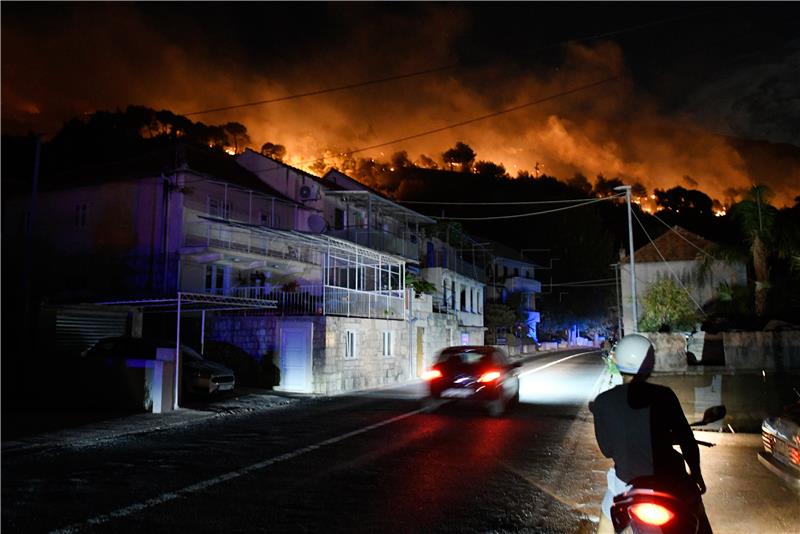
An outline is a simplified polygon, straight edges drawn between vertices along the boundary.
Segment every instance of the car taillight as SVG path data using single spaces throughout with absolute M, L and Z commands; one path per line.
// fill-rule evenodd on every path
M 790 459 L 795 465 L 799 465 L 800 467 L 800 449 L 797 448 L 792 446 L 789 446 L 790 455 Z
M 674 513 L 665 507 L 654 503 L 638 503 L 631 506 L 630 511 L 637 519 L 647 524 L 658 526 L 664 525 L 674 517 Z
M 442 376 L 442 374 L 440 370 L 436 369 L 431 369 L 426 371 L 425 371 L 421 377 L 425 380 L 431 380 L 435 379 L 443 377 Z
M 499 371 L 489 371 L 484 373 L 479 377 L 478 382 L 486 383 L 494 381 L 500 378 L 501 374 Z

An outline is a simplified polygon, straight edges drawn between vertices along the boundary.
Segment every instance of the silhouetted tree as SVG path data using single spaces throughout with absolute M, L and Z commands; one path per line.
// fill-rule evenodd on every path
M 454 148 L 452 148 L 443 153 L 443 159 L 445 163 L 449 165 L 451 170 L 453 169 L 455 165 L 458 165 L 463 172 L 468 172 L 472 170 L 472 166 L 476 156 L 475 152 L 467 145 L 461 142 L 457 142 Z
M 390 159 L 391 163 L 391 167 L 395 169 L 401 169 L 413 166 L 413 163 L 409 160 L 408 155 L 406 151 L 400 151 L 393 154 Z
M 592 191 L 592 186 L 588 180 L 583 174 L 579 173 L 575 173 L 573 177 L 567 180 L 567 185 L 568 185 L 582 194 L 587 196 L 591 195 Z
M 286 150 L 285 146 L 279 144 L 275 144 L 268 142 L 263 144 L 260 151 L 262 155 L 272 158 L 279 161 L 283 161 L 283 160 L 286 155 Z
M 478 174 L 489 177 L 498 178 L 509 178 L 505 168 L 502 164 L 498 164 L 488 161 L 478 161 L 474 166 L 475 172 Z
M 236 122 L 229 122 L 222 127 L 226 135 L 226 141 L 234 148 L 234 152 L 238 154 L 244 149 L 245 145 L 251 142 L 248 134 L 247 133 L 247 129 L 243 124 Z
M 607 179 L 601 174 L 597 176 L 597 178 L 594 187 L 595 196 L 602 197 L 611 196 L 619 192 L 614 189 L 625 184 L 618 178 Z
M 709 217 L 713 215 L 712 208 L 713 203 L 710 197 L 700 191 L 694 190 L 688 190 L 680 186 L 665 190 L 655 189 L 656 200 L 656 204 L 664 209 L 680 213 L 691 213 L 697 216 L 704 217 Z
M 647 190 L 644 185 L 639 182 L 635 182 L 631 187 L 631 193 L 633 197 L 647 197 Z

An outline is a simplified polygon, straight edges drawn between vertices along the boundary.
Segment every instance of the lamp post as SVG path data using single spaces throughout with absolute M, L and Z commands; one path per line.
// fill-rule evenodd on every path
M 637 305 L 636 284 L 633 237 L 632 224 L 631 191 L 631 185 L 624 185 L 613 188 L 617 191 L 625 191 L 628 215 L 629 250 L 631 278 L 632 311 L 633 329 L 633 333 L 638 332 L 638 314 Z

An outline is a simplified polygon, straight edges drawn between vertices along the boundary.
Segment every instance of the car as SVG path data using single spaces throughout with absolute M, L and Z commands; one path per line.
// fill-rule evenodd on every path
M 800 491 L 800 399 L 792 405 L 787 406 L 781 415 L 766 417 L 762 422 L 762 437 L 763 451 L 759 451 L 758 456 L 759 461 L 772 472 L 783 480 L 796 491 Z
M 217 362 L 205 359 L 191 347 L 181 344 L 181 353 L 182 377 L 184 390 L 195 393 L 210 394 L 234 389 L 236 381 L 234 372 L 226 366 Z M 158 341 L 128 336 L 118 336 L 101 339 L 84 353 L 85 361 L 111 368 L 114 363 L 126 359 L 156 359 L 157 348 L 175 348 L 175 341 Z
M 428 395 L 422 400 L 427 411 L 432 411 L 446 399 L 482 403 L 491 417 L 498 417 L 519 402 L 519 381 L 518 370 L 522 364 L 511 362 L 504 350 L 491 346 L 454 346 L 440 351 L 433 366 L 423 376 L 428 386 Z

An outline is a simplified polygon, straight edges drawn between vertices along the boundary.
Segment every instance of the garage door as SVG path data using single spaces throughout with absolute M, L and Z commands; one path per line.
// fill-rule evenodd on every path
M 100 307 L 92 308 L 64 308 L 56 309 L 55 326 L 55 335 L 57 350 L 66 354 L 75 355 L 90 347 L 101 338 L 128 335 L 130 327 L 130 320 L 129 313 L 121 311 L 111 311 Z
M 311 364 L 312 342 L 312 323 L 284 323 L 279 325 L 280 337 L 280 369 L 281 373 L 280 384 L 276 389 L 293 392 L 311 392 Z

